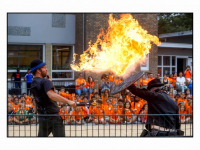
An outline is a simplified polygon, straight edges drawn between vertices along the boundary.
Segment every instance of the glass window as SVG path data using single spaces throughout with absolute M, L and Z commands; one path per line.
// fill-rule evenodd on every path
M 8 58 L 7 62 L 8 66 L 8 70 L 17 70 L 15 69 L 20 68 L 20 70 L 26 70 L 31 67 L 30 66 L 31 61 L 37 58 L 41 59 L 42 61 L 43 55 L 43 46 L 41 45 L 8 45 Z
M 158 65 L 162 65 L 162 56 L 158 56 Z
M 163 56 L 163 65 L 166 66 L 170 66 L 170 56 Z
M 53 46 L 53 52 L 52 59 L 53 61 L 52 66 L 52 70 L 72 70 L 70 66 L 71 62 L 72 64 L 73 58 L 73 51 L 71 46 Z
M 172 67 L 172 73 L 173 75 L 176 71 L 176 68 L 174 67 Z
M 174 55 L 173 57 L 172 55 L 172 66 L 175 66 L 175 60 L 176 60 Z
M 170 72 L 170 67 L 163 67 L 163 77 L 165 73 L 169 78 Z
M 52 72 L 52 78 L 73 78 L 73 73 L 71 72 Z

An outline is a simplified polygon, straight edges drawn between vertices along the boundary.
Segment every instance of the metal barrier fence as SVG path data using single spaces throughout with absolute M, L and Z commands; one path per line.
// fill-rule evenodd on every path
M 13 119 L 8 119 L 7 130 L 7 137 L 38 137 L 39 123 L 39 119 L 37 118 L 42 117 L 47 119 L 50 117 L 56 117 L 60 116 L 64 118 L 69 118 L 69 120 L 64 120 L 63 122 L 65 129 L 65 137 L 140 137 L 140 135 L 145 127 L 145 123 L 140 120 L 139 118 L 146 116 L 157 117 L 161 118 L 159 117 L 165 118 L 165 116 L 176 116 L 180 114 L 159 114 L 137 115 L 137 120 L 131 123 L 127 121 L 124 121 L 131 115 L 50 115 L 44 114 L 40 115 L 36 114 L 22 115 L 18 115 L 14 114 L 16 115 L 8 115 L 8 118 L 12 118 Z M 190 121 L 183 123 L 181 123 L 180 129 L 185 132 L 184 133 L 183 137 L 193 137 L 193 122 L 191 119 Z M 94 121 L 88 122 L 88 121 L 83 118 L 85 118 L 89 116 L 99 118 L 99 120 L 102 116 L 104 120 L 107 120 L 105 124 L 95 124 Z M 119 116 L 120 116 L 121 120 L 120 122 L 115 122 L 111 123 L 107 116 L 109 116 L 109 118 L 114 117 L 114 119 Z M 80 121 L 80 124 L 76 122 L 72 121 L 72 117 L 82 117 L 83 119 Z M 53 133 L 50 133 L 49 137 L 53 137 Z M 188 114 L 187 117 L 191 117 L 193 116 Z M 15 118 L 19 117 L 20 121 Z

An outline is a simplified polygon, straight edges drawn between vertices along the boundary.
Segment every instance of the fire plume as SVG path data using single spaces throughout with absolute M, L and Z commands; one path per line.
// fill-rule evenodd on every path
M 139 24 L 137 20 L 133 19 L 132 15 L 128 14 L 121 14 L 119 21 L 113 18 L 112 14 L 109 15 L 108 25 L 109 25 L 105 32 L 101 29 L 99 34 L 95 43 L 91 44 L 89 41 L 89 47 L 84 53 L 80 55 L 80 64 L 71 64 L 71 68 L 76 71 L 88 70 L 92 71 L 107 70 L 109 69 L 119 76 L 124 74 L 129 67 L 136 64 L 144 59 L 149 52 L 151 48 L 152 43 L 159 45 L 160 43 L 158 37 L 148 34 L 147 30 L 144 30 Z M 77 54 L 74 54 L 74 62 L 75 62 Z

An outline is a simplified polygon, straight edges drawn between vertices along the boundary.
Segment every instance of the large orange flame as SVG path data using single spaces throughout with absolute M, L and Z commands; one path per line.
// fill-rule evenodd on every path
M 95 43 L 91 45 L 89 42 L 89 47 L 84 53 L 80 55 L 80 64 L 71 64 L 71 68 L 77 71 L 88 70 L 92 71 L 105 70 L 111 70 L 119 76 L 124 74 L 129 66 L 131 66 L 139 62 L 145 58 L 151 48 L 151 41 L 157 45 L 160 43 L 158 37 L 150 35 L 146 30 L 142 29 L 137 20 L 133 19 L 132 15 L 126 14 L 121 15 L 119 21 L 113 18 L 112 14 L 110 13 L 108 23 L 109 25 L 105 34 L 102 28 L 100 32 Z M 74 54 L 74 62 L 76 59 L 76 54 Z

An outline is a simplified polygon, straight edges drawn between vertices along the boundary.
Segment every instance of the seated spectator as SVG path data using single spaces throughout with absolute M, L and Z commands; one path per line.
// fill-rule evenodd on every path
M 114 104 L 118 102 L 118 100 L 117 96 L 113 96 L 112 100 L 112 104 Z
M 90 116 L 89 117 L 88 122 L 91 122 L 93 120 L 93 116 L 92 116 L 94 109 L 96 106 L 96 102 L 92 101 L 94 102 L 91 102 L 91 105 L 89 107 L 89 112 Z
M 174 97 L 173 93 L 169 92 L 168 96 L 172 99 L 174 99 Z
M 103 105 L 106 105 L 107 102 L 106 102 L 110 92 L 109 91 L 108 89 L 105 89 L 101 98 L 102 98 Z
M 189 122 L 190 118 L 188 117 L 186 118 L 187 113 L 186 108 L 186 107 L 182 102 L 179 106 L 180 109 L 179 112 L 180 115 L 179 115 L 181 122 L 182 123 Z
M 114 87 L 118 85 L 122 82 L 123 82 L 123 78 L 122 77 L 119 77 L 115 78 L 113 85 L 111 86 Z
M 63 118 L 63 124 L 66 124 L 70 122 L 70 118 L 68 112 L 66 108 L 67 108 L 66 104 L 62 104 L 61 107 L 59 114 L 60 115 L 61 115 L 62 120 Z
M 61 87 L 61 90 L 60 88 L 59 95 L 60 93 L 61 92 L 65 93 L 65 87 Z
M 31 97 L 29 96 L 25 93 L 23 93 L 23 95 L 25 99 L 26 103 L 28 102 L 26 101 L 31 101 Z
M 155 78 L 160 79 L 160 74 L 157 74 L 157 77 Z
M 147 119 L 148 109 L 148 104 L 145 104 L 141 110 L 140 114 L 142 114 L 140 117 L 140 119 L 142 123 L 146 123 Z
M 78 115 L 83 115 L 83 113 L 81 109 L 81 106 L 75 106 L 73 112 L 72 110 L 72 115 L 75 115 L 71 117 L 73 119 L 71 121 L 75 124 L 83 124 L 83 117 Z
M 176 94 L 174 98 L 174 100 L 178 105 L 178 101 L 180 98 L 180 94 Z
M 175 91 L 173 87 L 169 87 L 169 89 L 168 93 L 173 93 L 173 95 L 176 95 L 177 93 L 176 89 Z
M 95 116 L 93 117 L 95 125 L 96 124 L 106 124 L 106 120 L 105 120 L 103 115 L 104 113 L 104 109 L 102 105 L 102 101 L 100 100 L 98 100 L 96 104 L 96 106 L 93 110 L 93 115 L 98 115 L 100 116 Z
M 163 83 L 166 91 L 170 90 L 169 89 L 170 84 L 169 83 L 169 79 L 168 81 L 166 73 L 163 77 L 163 80 L 161 80 L 161 83 Z
M 11 95 L 8 95 L 7 100 L 7 104 L 10 103 L 13 105 L 13 99 Z
M 184 92 L 184 91 L 187 87 L 185 85 L 185 78 L 181 75 L 183 75 L 181 71 L 179 74 L 179 77 L 177 77 L 176 82 L 176 87 L 178 91 L 180 91 Z
M 112 103 L 111 99 L 107 99 L 106 101 L 107 103 L 108 104 L 104 105 L 104 114 L 108 116 L 106 116 L 105 115 L 105 120 L 108 121 L 109 121 L 110 116 L 108 115 L 111 115 L 111 113 L 113 109 Z
M 184 91 L 183 93 L 182 91 L 181 96 L 178 101 L 177 103 L 179 104 L 181 101 L 187 108 L 188 104 L 188 103 L 186 99 Z
M 100 97 L 100 96 L 98 92 L 96 92 L 95 94 L 94 92 L 94 96 L 96 100 L 97 101 Z
M 37 111 L 35 103 L 32 108 L 29 109 L 28 114 L 31 116 L 28 116 L 29 122 L 33 124 L 37 123 L 36 122 L 37 115 L 36 117 Z
M 18 111 L 19 107 L 19 101 L 18 97 L 16 97 L 15 96 L 14 101 L 13 105 L 14 103 L 13 107 L 13 111 L 16 113 Z
M 131 99 L 133 100 L 130 100 L 134 102 L 131 102 L 131 109 L 132 111 L 135 115 L 139 114 L 140 111 L 143 106 L 143 105 L 140 101 L 140 97 L 137 96 L 133 97 L 131 95 Z
M 130 103 L 131 101 L 131 92 L 127 92 L 127 93 L 125 97 L 125 102 L 129 101 Z
M 192 70 L 191 70 L 190 66 L 187 66 L 185 71 L 184 72 L 185 77 L 185 81 L 188 80 L 190 81 L 191 79 L 192 74 Z
M 146 79 L 145 73 L 142 77 L 142 79 L 140 79 L 140 86 L 141 88 L 145 88 L 146 90 L 148 83 L 148 81 Z
M 108 80 L 108 76 L 106 76 L 103 82 L 102 80 L 100 85 L 101 89 L 101 92 L 104 92 L 105 89 L 109 90 L 110 93 L 111 84 Z
M 76 90 L 75 90 L 78 95 L 80 96 L 82 92 L 84 95 L 85 96 L 87 92 L 87 91 L 86 87 L 85 89 L 86 83 L 85 79 L 83 79 L 83 75 L 81 72 L 79 75 L 79 78 L 75 80 L 75 82 Z
M 93 91 L 90 95 L 90 99 L 89 99 L 90 101 L 93 95 L 94 97 L 94 93 L 98 93 L 98 90 L 97 89 L 93 89 Z
M 153 73 L 148 73 L 148 78 L 146 79 L 148 82 L 148 83 L 155 78 L 153 78 Z
M 125 115 L 125 121 L 128 123 L 132 123 L 132 117 L 133 113 L 131 109 L 131 105 L 129 101 L 128 100 L 125 104 L 125 113 L 126 117 Z
M 116 102 L 114 105 L 113 103 L 113 108 L 110 113 L 112 115 L 116 115 L 114 116 L 110 116 L 110 120 L 109 118 L 110 123 L 116 124 L 120 124 L 121 122 L 121 117 L 118 115 L 121 115 L 119 110 L 118 109 L 118 105 Z
M 13 105 L 10 103 L 8 103 L 8 107 L 7 111 L 9 112 L 7 112 L 8 118 L 8 122 L 9 124 L 13 122 L 14 120 L 14 115 L 13 117 L 14 112 L 12 108 L 13 108 Z
M 82 102 L 82 100 L 77 93 L 75 96 L 75 100 L 76 98 L 77 102 L 81 103 L 79 102 Z
M 106 74 L 102 74 L 101 79 L 101 81 L 98 85 L 99 93 L 101 97 L 101 94 L 102 90 L 101 92 L 102 88 L 100 87 L 101 83 L 102 82 L 103 82 L 106 76 Z
M 88 81 L 86 83 L 86 87 L 88 94 L 88 100 L 90 98 L 90 94 L 92 94 L 94 85 L 95 85 L 95 82 L 94 82 L 92 77 L 90 76 L 88 76 Z
M 188 97 L 193 98 L 193 97 L 190 93 L 190 89 L 186 89 L 185 92 L 185 97 L 187 98 Z
M 88 100 L 86 96 L 84 98 L 83 96 L 83 101 L 81 101 L 85 103 L 85 106 L 81 106 L 81 110 L 83 115 L 88 115 L 89 113 L 88 104 L 87 106 Z M 88 116 L 83 116 L 84 121 L 86 121 L 90 118 Z
M 123 107 L 124 109 L 123 105 L 123 101 L 124 100 L 120 99 L 118 101 L 118 110 L 120 113 L 121 116 L 123 113 Z
M 174 80 L 173 74 L 170 74 L 169 78 L 168 79 L 169 83 L 169 87 L 174 87 L 174 86 L 176 82 Z
M 25 101 L 25 97 L 24 96 L 20 96 L 20 98 L 19 102 L 22 103 L 22 101 Z
M 26 115 L 27 115 L 27 111 L 23 108 L 25 108 L 25 105 L 20 103 L 19 105 L 19 109 L 16 113 L 18 116 L 17 115 L 15 120 L 13 120 L 17 123 L 22 124 L 28 124 L 29 121 Z
M 109 72 L 108 79 L 108 81 L 112 84 L 114 82 L 115 78 L 115 76 L 113 72 Z
M 193 115 L 193 105 L 191 104 L 193 104 L 192 100 L 188 102 L 187 113 L 187 114 L 191 114 L 187 116 L 190 118 L 191 121 L 193 117 L 192 113 Z

